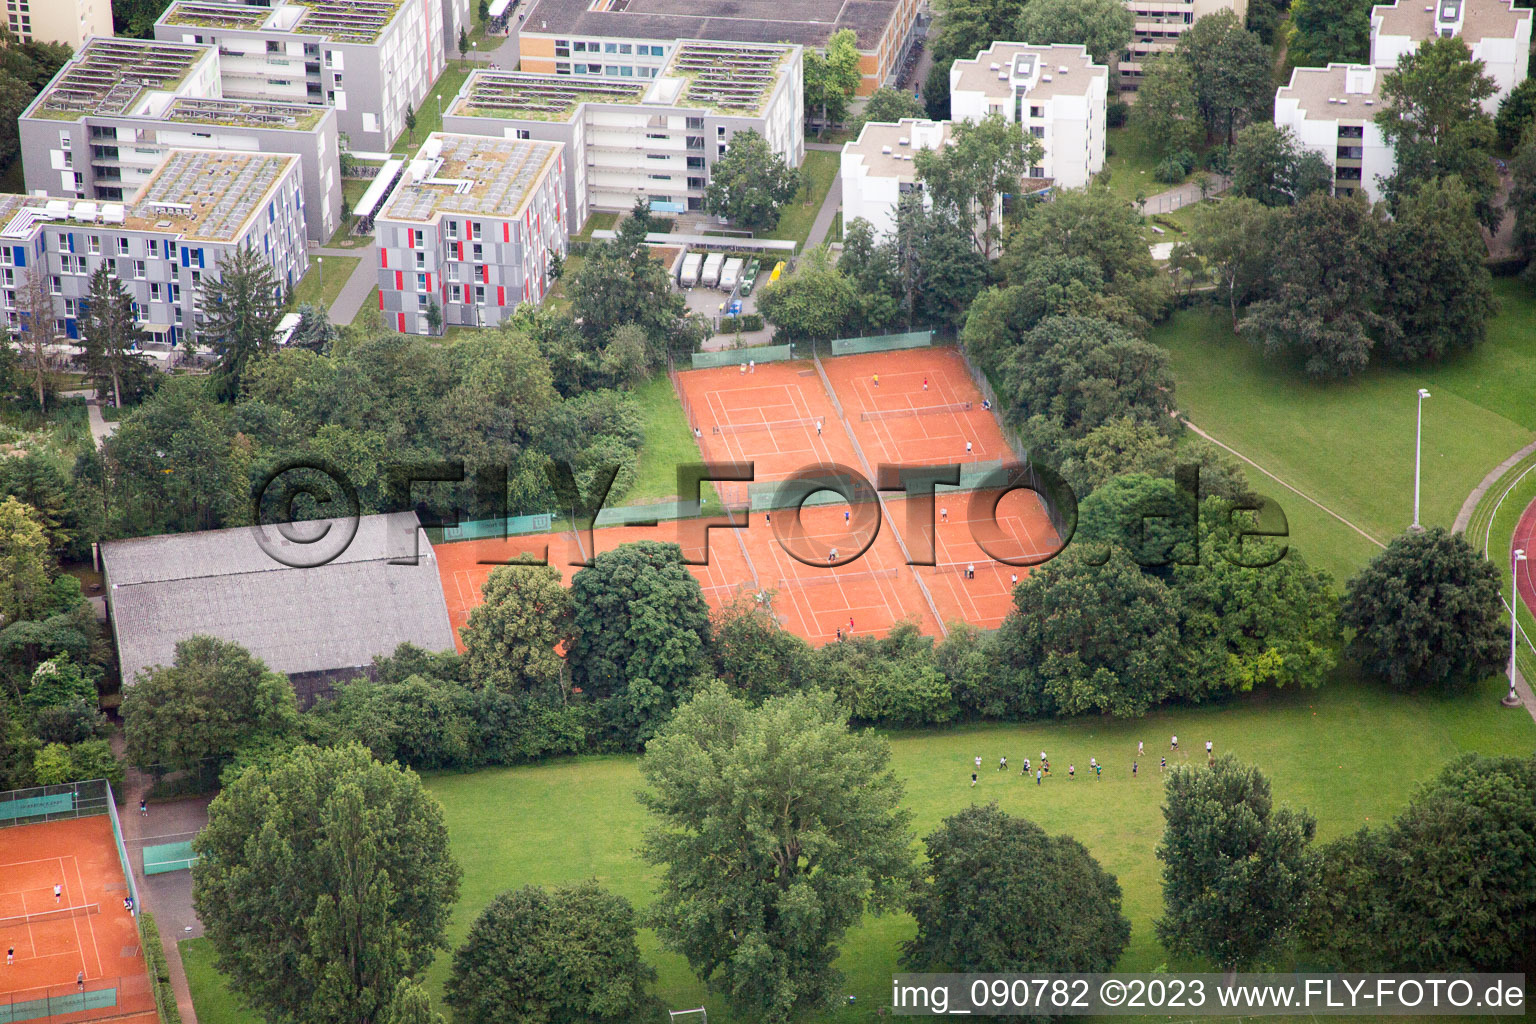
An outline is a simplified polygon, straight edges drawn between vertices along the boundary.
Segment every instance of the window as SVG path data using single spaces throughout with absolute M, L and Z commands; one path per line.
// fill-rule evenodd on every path
M 561 62 L 556 63 L 556 74 L 571 74 L 572 70 L 571 63 Z
M 701 117 L 687 117 L 685 122 L 687 131 L 702 131 L 704 127 L 704 119 Z
M 571 51 L 570 40 L 557 39 L 555 42 L 555 56 L 569 56 Z
M 457 284 L 451 284 L 449 292 L 451 302 L 461 302 L 463 295 L 463 289 L 461 285 Z
M 649 160 L 664 160 L 668 159 L 668 154 L 649 153 L 646 158 Z
M 475 288 L 475 304 L 484 304 L 486 294 L 484 285 L 477 285 Z
M 160 283 L 153 281 L 150 285 L 150 300 L 153 302 L 158 302 L 162 300 L 162 287 Z
M 671 182 L 671 175 L 652 173 L 647 176 L 650 180 Z
M 77 316 L 77 300 L 73 298 L 66 298 L 64 304 L 66 317 L 73 318 Z
M 418 308 L 423 310 L 427 308 L 429 303 L 429 297 L 425 294 L 418 294 Z
M 415 252 L 416 262 L 417 269 L 424 269 L 425 263 L 425 253 L 420 251 Z
M 146 276 L 146 266 L 144 261 L 140 260 L 134 260 L 134 278 L 138 280 L 143 280 Z
M 93 255 L 100 254 L 101 249 L 99 236 L 92 235 L 88 237 L 88 252 Z
M 71 149 L 72 139 L 68 133 L 62 132 L 60 134 L 60 146 L 64 151 L 68 151 Z
M 604 45 L 604 52 L 612 54 L 618 52 L 616 43 L 609 42 Z
M 57 295 L 62 293 L 62 284 L 61 277 L 55 275 L 51 277 L 51 293 Z
M 0 265 L 6 266 L 10 266 L 13 260 L 11 247 L 4 246 L 0 248 Z
M 650 47 L 651 55 L 658 57 L 664 56 L 664 47 L 659 45 L 654 45 Z
M 126 237 L 118 237 L 118 253 L 121 255 L 127 255 L 129 252 L 129 239 Z
M 707 186 L 704 177 L 687 177 L 687 186 L 689 189 L 702 190 Z
M 623 54 L 631 54 L 633 49 L 632 44 L 626 43 L 621 43 L 618 47 L 618 53 Z
M 1044 116 L 1043 105 L 1031 105 L 1030 110 L 1030 117 L 1039 118 Z
M 634 67 L 626 65 L 618 68 L 621 77 L 633 77 L 634 73 Z
M 1045 175 L 1042 167 L 1036 166 L 1030 168 L 1029 175 L 1033 178 L 1044 178 Z
M 1031 126 L 1030 131 L 1032 136 L 1037 139 L 1043 139 L 1045 132 L 1044 126 Z
M 726 134 L 726 129 L 724 125 L 720 126 L 717 126 L 717 138 L 724 138 Z
M 527 129 L 516 129 L 516 139 L 525 140 L 531 139 L 531 132 Z
M 447 239 L 457 239 L 458 235 L 458 221 L 450 220 L 446 222 Z
M 472 260 L 475 262 L 483 262 L 483 247 L 481 243 L 475 242 L 472 247 Z
M 158 251 L 159 243 L 158 239 L 152 239 L 147 240 L 147 254 L 151 257 L 158 257 Z
M 587 44 L 583 41 L 577 41 L 573 44 L 572 48 L 574 52 L 585 53 L 587 49 Z
M 482 235 L 482 223 L 477 221 L 469 221 L 470 231 L 470 237 L 477 241 L 481 239 Z

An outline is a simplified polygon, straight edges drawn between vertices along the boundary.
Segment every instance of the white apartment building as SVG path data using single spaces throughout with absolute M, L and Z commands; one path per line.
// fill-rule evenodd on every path
M 469 0 L 273 0 L 272 6 L 176 0 L 154 25 L 157 40 L 218 47 L 223 97 L 333 107 L 337 112 L 337 130 L 347 136 L 350 149 L 361 152 L 386 152 L 404 129 L 406 112 L 418 107 L 444 69 L 457 40 L 448 38 L 446 25 L 468 18 Z
M 375 236 L 380 259 L 379 307 L 389 323 L 402 333 L 432 334 L 429 310 L 436 304 L 443 326 L 496 326 L 523 302 L 541 303 L 551 283 L 547 276 L 552 255 L 566 253 L 569 223 L 563 180 L 564 146 L 558 143 L 434 132 L 426 141 L 377 215 Z
M 77 49 L 91 36 L 109 36 L 113 34 L 113 15 L 111 0 L 0 0 L 4 4 L 6 28 L 22 42 L 55 42 Z
M 1461 37 L 1475 58 L 1484 62 L 1486 72 L 1499 85 L 1496 93 L 1484 101 L 1484 109 L 1494 115 L 1502 99 L 1527 77 L 1532 34 L 1532 10 L 1514 7 L 1510 0 L 1398 0 L 1394 4 L 1373 6 L 1371 14 L 1370 61 L 1377 68 L 1392 70 L 1401 56 L 1416 49 L 1420 42 L 1435 37 Z
M 1182 35 L 1200 18 L 1225 10 L 1232 11 L 1240 23 L 1245 20 L 1248 0 L 1124 0 L 1134 17 L 1133 39 L 1119 65 L 1120 87 L 1133 90 L 1138 87 L 1143 71 L 1143 63 L 1150 58 L 1173 49 Z
M 325 240 L 337 229 L 342 211 L 337 114 L 333 109 L 302 104 L 230 99 L 222 96 L 219 54 L 214 47 L 110 37 L 89 39 L 18 119 L 22 165 L 28 190 L 53 197 L 123 202 L 151 177 L 171 149 L 209 149 L 257 153 L 290 153 L 300 158 L 306 226 L 310 238 Z
M 1049 179 L 1060 187 L 1085 187 L 1103 167 L 1105 157 L 1106 109 L 1109 75 L 1108 67 L 1094 63 L 1083 45 L 1038 46 L 1011 42 L 997 42 L 973 59 L 954 61 L 950 71 L 951 113 L 952 119 L 978 121 L 993 113 L 1024 127 L 1025 132 L 1040 141 L 1045 152 L 1039 163 L 1029 169 L 1030 178 Z
M 197 333 L 202 319 L 196 292 L 205 274 L 216 278 L 223 258 L 241 247 L 251 247 L 272 265 L 283 298 L 307 269 L 307 248 L 302 212 L 299 159 L 295 156 L 230 153 L 202 150 L 174 150 L 165 155 L 156 171 L 128 203 L 100 203 L 34 195 L 0 195 L 0 298 L 12 329 L 18 328 L 17 291 L 23 286 L 22 275 L 44 267 L 55 302 L 54 328 L 59 336 L 78 339 L 82 300 L 88 299 L 91 275 L 105 262 L 133 297 L 140 326 L 153 337 L 172 346 Z
M 737 131 L 754 129 L 793 167 L 804 158 L 802 48 L 797 45 L 717 43 L 683 39 L 655 78 L 631 81 L 481 70 L 474 72 L 444 113 L 444 131 L 561 143 L 565 146 L 564 181 L 573 230 L 578 230 L 592 210 L 627 210 L 642 196 L 657 213 L 700 210 L 711 169 Z
M 1394 152 L 1374 120 L 1381 107 L 1380 90 L 1381 70 L 1370 65 L 1332 64 L 1325 68 L 1294 68 L 1289 84 L 1277 90 L 1274 123 L 1293 132 L 1302 146 L 1322 154 L 1334 171 L 1334 194 L 1347 195 L 1361 189 L 1373 203 L 1382 197 L 1378 179 L 1390 176 L 1394 168 Z
M 914 155 L 918 150 L 936 149 L 949 143 L 952 122 L 917 119 L 904 119 L 896 123 L 867 122 L 857 138 L 845 144 L 841 152 L 840 171 L 844 225 L 861 218 L 871 223 L 877 237 L 888 237 L 895 232 L 898 206 L 903 195 L 923 188 L 916 175 Z M 931 198 L 924 193 L 924 206 L 931 206 Z

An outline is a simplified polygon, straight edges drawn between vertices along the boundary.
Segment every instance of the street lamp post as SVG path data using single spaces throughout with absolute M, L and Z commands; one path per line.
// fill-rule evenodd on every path
M 323 257 L 317 255 L 316 259 L 317 265 L 317 277 L 318 289 L 323 296 Z
M 1511 613 L 1509 679 L 1509 691 L 1501 702 L 1508 707 L 1517 707 L 1521 703 L 1516 690 L 1517 669 L 1516 665 L 1517 643 L 1517 629 L 1516 612 L 1520 600 L 1519 587 L 1519 569 L 1521 564 L 1527 560 L 1525 549 L 1515 549 L 1512 555 L 1512 589 L 1510 607 Z
M 1431 397 L 1430 392 L 1423 388 L 1419 388 L 1418 393 L 1415 462 L 1414 495 L 1414 507 L 1413 520 L 1410 530 L 1414 532 L 1422 532 L 1423 528 L 1420 523 L 1420 484 L 1421 462 L 1422 422 L 1422 408 L 1423 400 Z

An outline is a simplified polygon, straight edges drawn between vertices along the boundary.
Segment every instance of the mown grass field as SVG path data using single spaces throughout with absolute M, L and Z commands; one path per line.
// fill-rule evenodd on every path
M 1536 726 L 1527 715 L 1499 708 L 1499 679 L 1459 698 L 1398 695 L 1341 674 L 1331 685 L 1318 691 L 1262 694 L 1224 705 L 1166 711 L 1133 721 L 1084 719 L 1016 725 L 990 725 L 891 737 L 892 754 L 919 837 L 968 804 L 995 800 L 1004 809 L 1081 840 L 1120 882 L 1134 931 L 1121 970 L 1196 967 L 1170 959 L 1152 934 L 1152 922 L 1160 911 L 1159 865 L 1153 853 L 1162 831 L 1160 759 L 1175 732 L 1187 756 L 1201 757 L 1205 738 L 1267 772 L 1278 802 L 1313 812 L 1323 840 L 1386 821 L 1403 807 L 1415 787 L 1461 751 L 1527 755 L 1536 745 Z M 500 891 L 526 884 L 553 885 L 593 878 L 642 906 L 649 903 L 659 874 L 636 854 L 647 818 L 634 796 L 642 784 L 635 756 L 592 756 L 518 768 L 431 777 L 426 783 L 445 809 L 454 855 L 464 870 L 462 893 L 450 927 L 450 943 L 460 944 L 478 911 Z M 895 915 L 867 920 L 849 933 L 838 965 L 856 1002 L 817 1019 L 866 1022 L 888 998 L 889 976 L 897 966 L 899 943 L 913 932 L 909 917 Z M 661 973 L 654 991 L 670 1009 L 707 1005 L 712 1021 L 734 1021 L 718 998 L 706 992 L 680 957 L 662 951 L 651 933 L 643 932 L 642 951 Z M 183 943 L 201 1024 L 248 1024 L 207 962 L 204 943 Z M 1043 748 L 1050 756 L 1055 776 L 1039 788 L 1017 773 L 1022 757 L 1037 758 Z M 442 952 L 426 977 L 434 999 L 440 997 L 452 957 Z M 985 760 L 980 786 L 969 788 L 970 761 L 979 754 Z M 1129 771 L 1138 739 L 1146 743 L 1147 754 L 1134 780 Z M 1085 773 L 1090 755 L 1107 765 L 1101 780 Z M 996 771 L 997 758 L 1006 753 L 1013 769 L 1005 776 Z M 1064 769 L 1075 761 L 1079 777 L 1069 782 Z
M 1384 544 L 1412 522 L 1416 390 L 1424 386 L 1433 396 L 1424 403 L 1421 522 L 1450 527 L 1463 501 L 1489 470 L 1536 437 L 1536 402 L 1531 401 L 1531 382 L 1536 379 L 1536 299 L 1528 285 L 1508 278 L 1495 283 L 1502 307 L 1483 346 L 1434 366 L 1407 368 L 1381 365 L 1349 380 L 1313 381 L 1294 364 L 1268 359 L 1253 345 L 1233 333 L 1223 310 L 1183 310 L 1152 332 L 1152 340 L 1171 351 L 1180 409 L 1192 422 L 1356 524 Z M 1293 539 L 1310 561 L 1330 570 L 1342 582 L 1377 550 L 1374 544 L 1250 469 L 1251 482 L 1280 501 L 1291 521 Z
M 805 245 L 816 217 L 839 171 L 840 156 L 835 152 L 807 149 L 803 166 L 809 169 L 811 186 L 809 199 L 803 189 L 792 201 L 783 207 L 779 223 L 770 231 L 762 233 L 764 237 L 793 240 Z

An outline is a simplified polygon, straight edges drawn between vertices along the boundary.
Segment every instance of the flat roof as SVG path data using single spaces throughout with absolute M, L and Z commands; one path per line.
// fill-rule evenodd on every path
M 1470 45 L 1486 38 L 1515 39 L 1520 23 L 1533 17 L 1530 9 L 1515 9 L 1509 0 L 1461 0 L 1462 14 L 1462 27 L 1458 35 Z M 1371 13 L 1372 22 L 1379 21 L 1381 34 L 1408 37 L 1418 42 L 1436 37 L 1436 5 L 1446 5 L 1446 0 L 1399 0 L 1394 4 L 1373 6 Z
M 961 73 L 956 88 L 998 98 L 1012 98 L 1015 84 L 1026 73 L 1021 65 L 1016 75 L 1015 67 L 1021 57 L 1027 60 L 1032 57 L 1040 66 L 1026 94 L 1037 98 L 1049 98 L 1055 95 L 1085 95 L 1091 80 L 1098 77 L 1108 78 L 1108 66 L 1094 63 L 1084 45 L 1036 45 L 1013 42 L 996 42 L 972 59 L 955 60 L 953 67 Z
M 860 156 L 870 175 L 876 177 L 895 178 L 905 183 L 916 180 L 915 162 L 912 158 L 916 149 L 933 148 L 950 140 L 951 123 L 947 121 L 936 122 L 924 119 L 904 119 L 897 123 L 867 122 L 857 139 L 844 144 L 843 152 Z
M 170 91 L 180 85 L 195 64 L 212 50 L 207 46 L 112 37 L 92 37 L 58 73 L 44 89 L 26 115 L 70 119 L 90 114 L 108 115 L 130 113 L 130 109 L 146 91 Z
M 222 3 L 217 0 L 176 0 L 158 20 L 158 24 L 225 30 L 260 30 L 321 37 L 335 42 L 374 43 L 402 6 L 403 0 L 274 0 L 271 6 L 258 6 L 239 3 Z M 279 16 L 284 9 L 297 10 L 296 17 Z
M 521 26 L 522 34 L 655 40 L 704 39 L 724 42 L 791 43 L 820 48 L 835 31 L 853 29 L 861 51 L 875 50 L 890 23 L 897 17 L 905 0 L 715 0 L 705 3 L 694 0 L 536 0 Z
M 279 103 L 239 99 L 177 97 L 169 106 L 161 118 L 168 122 L 238 126 L 306 131 L 313 129 L 330 108 L 318 107 L 305 104 Z
M 746 45 L 682 39 L 678 44 L 652 90 L 654 94 L 665 85 L 665 79 L 682 79 L 685 83 L 680 96 L 673 100 L 681 105 L 701 107 L 726 112 L 759 113 L 772 93 L 794 51 L 787 45 Z
M 637 104 L 643 100 L 647 87 L 618 80 L 596 79 L 517 72 L 475 70 L 453 101 L 448 113 L 459 116 L 516 118 L 530 120 L 566 121 L 582 102 Z
M 561 147 L 559 143 L 433 132 L 406 169 L 400 184 L 385 202 L 377 219 L 426 223 L 443 213 L 490 216 L 511 220 L 520 211 L 543 176 L 552 172 Z
M 178 149 L 169 152 L 126 210 L 125 228 L 174 232 L 191 239 L 233 241 L 273 194 L 287 169 L 299 160 L 293 155 Z
M 1294 99 L 1303 113 L 1311 119 L 1372 121 L 1381 108 L 1380 92 L 1381 74 L 1372 66 L 1333 63 L 1324 68 L 1294 68 L 1289 84 L 1278 89 L 1277 99 Z M 1367 91 L 1347 92 L 1348 79 L 1352 71 L 1358 77 L 1368 76 L 1372 87 Z
M 239 28 L 254 29 L 261 28 L 272 15 L 271 8 L 263 6 L 259 7 L 236 3 L 215 3 L 192 0 L 175 0 L 159 19 L 161 24 L 218 29 L 230 29 Z

